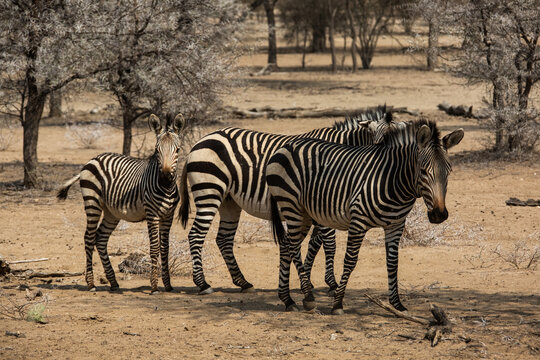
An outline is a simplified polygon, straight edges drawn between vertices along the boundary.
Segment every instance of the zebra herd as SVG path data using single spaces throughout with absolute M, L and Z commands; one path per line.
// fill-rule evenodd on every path
M 237 128 L 225 128 L 206 135 L 193 146 L 183 167 L 181 178 L 177 179 L 176 170 L 183 118 L 179 115 L 169 124 L 162 124 L 154 114 L 148 120 L 157 137 L 155 152 L 147 161 L 110 153 L 99 155 L 85 165 L 80 174 L 69 180 L 60 188 L 57 197 L 64 200 L 70 187 L 79 179 L 87 217 L 87 226 L 85 234 L 86 280 L 89 290 L 95 291 L 92 269 L 92 251 L 96 247 L 112 290 L 119 288 L 107 252 L 107 241 L 121 218 L 127 221 L 147 221 L 150 241 L 152 294 L 158 290 L 158 254 L 161 255 L 162 279 L 166 291 L 171 291 L 168 263 L 169 232 L 176 207 L 180 203 L 179 218 L 185 228 L 190 214 L 190 191 L 196 208 L 194 221 L 188 236 L 193 269 L 193 280 L 202 295 L 212 293 L 212 287 L 206 282 L 203 270 L 202 252 L 204 241 L 215 215 L 219 212 L 220 220 L 216 242 L 235 285 L 245 292 L 253 291 L 253 285 L 246 280 L 237 263 L 233 251 L 234 239 L 242 210 L 258 218 L 271 220 L 275 241 L 279 244 L 280 262 L 278 295 L 289 311 L 298 309 L 289 292 L 289 274 L 291 261 L 295 264 L 300 278 L 304 308 L 309 310 L 315 306 L 310 277 L 313 260 L 322 245 L 326 256 L 325 280 L 334 296 L 333 314 L 341 314 L 343 298 L 348 279 L 357 262 L 359 249 L 365 234 L 372 227 L 384 228 L 390 304 L 398 310 L 406 310 L 399 299 L 397 278 L 398 248 L 406 217 L 417 198 L 424 198 L 430 222 L 440 223 L 448 217 L 445 202 L 447 181 L 450 171 L 447 150 L 461 142 L 464 130 L 458 129 L 442 138 L 434 122 L 420 119 L 409 122 L 396 122 L 387 108 L 382 106 L 328 127 L 293 136 L 278 135 Z M 334 274 L 335 230 L 349 230 L 342 278 L 338 286 Z M 301 258 L 300 245 L 313 224 L 314 228 L 305 262 Z

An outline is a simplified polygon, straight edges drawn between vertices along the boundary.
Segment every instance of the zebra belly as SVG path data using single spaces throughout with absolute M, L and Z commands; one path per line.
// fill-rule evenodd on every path
M 338 230 L 348 231 L 349 226 L 350 222 L 350 218 L 347 214 L 343 214 L 330 216 L 326 216 L 319 214 L 313 212 L 307 209 L 307 213 L 312 219 L 312 220 L 320 225 Z
M 114 216 L 119 219 L 131 222 L 138 222 L 146 220 L 146 212 L 142 204 L 135 205 L 137 206 L 119 208 L 107 205 L 107 210 Z
M 249 199 L 245 197 L 238 194 L 233 194 L 231 191 L 230 196 L 240 208 L 252 216 L 262 219 L 267 220 L 271 220 L 271 216 L 270 201 L 265 196 L 265 200 L 260 202 L 255 199 Z

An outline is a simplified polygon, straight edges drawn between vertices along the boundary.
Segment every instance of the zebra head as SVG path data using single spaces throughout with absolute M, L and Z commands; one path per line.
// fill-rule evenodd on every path
M 406 122 L 398 122 L 394 120 L 392 113 L 386 110 L 386 104 L 384 110 L 384 116 L 381 117 L 375 120 L 370 120 L 359 122 L 359 125 L 370 130 L 373 135 L 373 143 L 377 144 L 383 141 L 384 135 L 392 128 L 406 128 Z
M 156 115 L 152 114 L 149 119 L 149 127 L 156 133 L 157 139 L 155 147 L 155 156 L 157 160 L 159 168 L 159 178 L 171 182 L 176 178 L 176 174 L 178 159 L 178 153 L 181 148 L 181 143 L 179 135 L 184 123 L 184 119 L 182 115 L 178 114 L 171 123 L 162 128 L 160 119 Z
M 462 140 L 464 133 L 462 129 L 458 129 L 440 139 L 440 134 L 434 123 L 428 122 L 417 129 L 416 140 L 418 148 L 417 185 L 417 193 L 422 196 L 428 210 L 428 217 L 430 222 L 436 224 L 441 223 L 448 218 L 448 212 L 445 205 L 445 198 L 447 189 L 448 177 L 451 171 L 451 167 L 447 152 L 450 148 L 456 145 Z

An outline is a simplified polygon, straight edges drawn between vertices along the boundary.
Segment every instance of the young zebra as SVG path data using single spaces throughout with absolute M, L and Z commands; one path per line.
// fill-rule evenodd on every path
M 216 213 L 220 212 L 220 222 L 216 242 L 226 263 L 234 284 L 244 291 L 252 291 L 253 285 L 247 281 L 240 270 L 233 253 L 234 237 L 237 229 L 241 211 L 244 210 L 255 217 L 270 220 L 271 216 L 267 185 L 264 179 L 265 165 L 272 154 L 286 142 L 299 138 L 316 138 L 353 145 L 369 144 L 373 142 L 372 130 L 384 132 L 390 125 L 395 124 L 385 107 L 380 107 L 375 111 L 365 113 L 356 118 L 357 130 L 339 131 L 329 128 L 318 129 L 304 134 L 293 136 L 278 135 L 237 128 L 226 128 L 212 133 L 204 137 L 195 144 L 187 158 L 180 184 L 181 206 L 180 213 L 182 224 L 186 226 L 190 211 L 189 206 L 188 181 L 190 185 L 197 211 L 195 219 L 188 236 L 193 265 L 193 279 L 201 294 L 208 294 L 214 292 L 205 280 L 201 253 L 205 237 Z M 333 269 L 333 261 L 335 250 L 335 232 L 329 228 L 322 231 L 328 238 L 325 242 L 326 264 L 326 281 L 331 289 L 337 287 Z M 333 125 L 338 129 L 347 129 L 354 121 L 348 120 Z M 301 259 L 297 258 L 295 264 L 301 264 Z
M 168 265 L 169 241 L 169 232 L 179 198 L 176 181 L 177 177 L 176 173 L 180 143 L 179 133 L 183 125 L 183 117 L 179 113 L 169 126 L 163 127 L 158 117 L 152 114 L 149 119 L 149 126 L 158 135 L 154 154 L 148 159 L 140 159 L 113 153 L 100 154 L 84 165 L 80 173 L 65 183 L 57 193 L 58 200 L 65 200 L 70 187 L 79 179 L 87 218 L 87 227 L 84 237 L 86 256 L 86 280 L 89 291 L 95 291 L 92 264 L 92 253 L 96 246 L 112 291 L 119 288 L 107 251 L 107 245 L 109 237 L 121 219 L 132 222 L 147 221 L 150 243 L 151 271 L 151 293 L 158 293 L 158 254 L 161 253 L 162 279 L 166 291 L 172 291 Z
M 390 302 L 393 307 L 402 311 L 406 310 L 399 299 L 397 274 L 398 266 L 398 246 L 407 216 L 417 198 L 423 197 L 431 223 L 440 223 L 448 217 L 445 202 L 448 177 L 451 169 L 446 151 L 459 143 L 464 134 L 461 128 L 441 138 L 435 123 L 421 119 L 390 130 L 384 136 L 382 143 L 359 147 L 353 147 L 310 139 L 302 139 L 289 142 L 272 156 L 268 163 L 266 177 L 271 197 L 273 231 L 280 248 L 279 297 L 285 304 L 288 311 L 298 309 L 289 294 L 289 274 L 291 258 L 299 254 L 301 243 L 313 223 L 341 230 L 348 230 L 348 238 L 342 279 L 335 293 L 332 314 L 343 314 L 342 302 L 348 279 L 357 262 L 359 250 L 366 232 L 373 227 L 382 227 L 385 232 L 386 256 Z M 304 294 L 304 307 L 309 310 L 316 305 L 304 269 L 300 268 L 301 287 Z M 287 223 L 287 237 L 281 222 L 281 218 Z

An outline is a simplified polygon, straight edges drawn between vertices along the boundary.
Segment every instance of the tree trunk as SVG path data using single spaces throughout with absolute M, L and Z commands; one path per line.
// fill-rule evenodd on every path
M 49 94 L 49 117 L 61 117 L 62 115 L 62 94 L 61 89 L 59 89 Z
M 307 30 L 304 30 L 303 46 L 302 51 L 302 69 L 305 69 L 305 62 L 306 54 L 307 36 Z
M 346 0 L 346 10 L 349 27 L 350 29 L 352 42 L 351 43 L 352 68 L 352 72 L 356 71 L 358 67 L 357 63 L 356 54 L 357 50 L 356 49 L 356 34 L 352 13 L 350 6 L 350 0 Z
M 38 184 L 38 169 L 37 146 L 38 142 L 39 126 L 46 100 L 46 96 L 38 92 L 34 79 L 34 84 L 29 84 L 29 89 L 28 100 L 24 111 L 23 132 L 23 147 L 24 169 L 24 179 L 23 183 L 25 188 L 35 188 Z
M 336 10 L 338 10 L 333 8 L 332 0 L 328 0 L 328 8 L 330 20 L 329 25 L 329 39 L 331 48 L 332 72 L 336 72 L 337 70 L 337 64 L 336 51 L 334 37 L 334 20 L 336 12 Z
M 130 156 L 131 151 L 132 137 L 132 128 L 134 121 L 135 117 L 131 109 L 127 109 L 123 108 L 123 140 L 122 155 Z
M 440 29 L 439 23 L 437 19 L 433 18 L 429 22 L 428 48 L 427 51 L 427 66 L 428 70 L 433 70 L 437 67 L 438 63 L 439 49 L 438 41 Z
M 324 24 L 319 24 L 318 24 L 312 27 L 312 38 L 311 51 L 314 52 L 322 52 L 326 50 L 326 35 L 325 28 Z
M 277 54 L 276 33 L 276 29 L 274 11 L 275 4 L 277 0 L 264 0 L 264 6 L 266 13 L 267 20 L 268 26 L 268 59 L 267 64 L 274 64 L 274 67 L 277 67 Z
M 504 130 L 503 128 L 504 120 L 501 115 L 501 111 L 504 106 L 500 86 L 495 82 L 493 90 L 493 107 L 495 111 L 495 150 L 501 150 L 505 147 L 504 140 Z
M 341 60 L 341 66 L 342 70 L 344 68 L 344 64 L 346 59 L 347 41 L 347 36 L 346 31 L 344 31 L 343 36 L 343 54 Z

